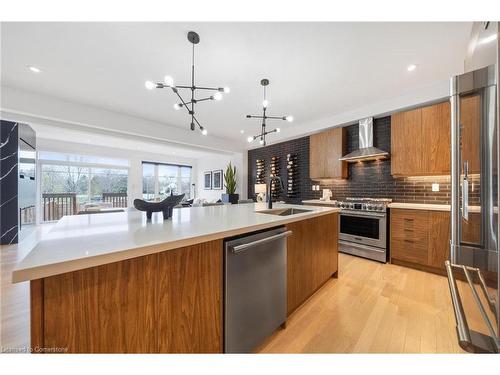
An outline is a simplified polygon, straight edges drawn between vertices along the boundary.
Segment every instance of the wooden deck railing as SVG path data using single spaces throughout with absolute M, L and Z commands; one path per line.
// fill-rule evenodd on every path
M 103 202 L 113 203 L 112 204 L 113 208 L 118 207 L 127 207 L 127 193 L 103 193 Z
M 62 216 L 69 215 L 77 215 L 77 210 L 76 193 L 42 193 L 42 199 L 43 221 L 50 221 L 59 220 Z

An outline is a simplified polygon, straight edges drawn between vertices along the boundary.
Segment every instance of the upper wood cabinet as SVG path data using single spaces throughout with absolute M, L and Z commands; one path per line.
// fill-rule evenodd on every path
M 448 101 L 438 104 L 398 113 L 391 116 L 391 174 L 398 176 L 445 175 L 450 173 L 450 105 Z
M 449 101 L 442 103 L 422 108 L 422 163 L 423 173 L 433 175 L 443 175 L 450 174 L 450 160 L 451 138 L 450 134 L 451 130 L 450 105 Z
M 421 151 L 422 147 L 422 112 L 420 108 L 414 110 L 397 113 L 391 116 L 391 174 L 396 175 L 408 175 L 419 174 L 423 170 L 422 165 Z
M 310 179 L 327 179 L 348 178 L 348 171 L 347 162 L 338 160 L 346 153 L 346 128 L 335 128 L 320 133 L 311 135 L 310 138 Z

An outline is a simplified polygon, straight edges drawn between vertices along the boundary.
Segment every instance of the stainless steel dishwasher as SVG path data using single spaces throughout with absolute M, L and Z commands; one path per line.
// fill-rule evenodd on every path
M 292 232 L 283 227 L 279 227 L 261 232 L 225 240 L 224 312 L 224 352 L 229 353 L 249 353 L 267 337 L 286 321 L 286 272 L 287 268 L 286 255 L 287 238 Z

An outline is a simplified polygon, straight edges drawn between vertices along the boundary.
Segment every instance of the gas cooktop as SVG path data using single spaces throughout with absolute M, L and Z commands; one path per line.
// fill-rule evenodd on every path
M 385 212 L 388 204 L 392 202 L 392 199 L 384 198 L 357 198 L 349 197 L 344 201 L 337 201 L 336 206 L 342 209 L 360 211 L 372 211 Z

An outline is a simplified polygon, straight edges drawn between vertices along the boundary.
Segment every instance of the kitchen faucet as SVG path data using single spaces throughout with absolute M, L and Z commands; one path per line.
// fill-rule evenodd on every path
M 282 180 L 279 176 L 270 176 L 268 182 L 267 187 L 268 205 L 268 209 L 272 209 L 272 205 L 271 186 L 271 182 L 274 180 L 278 180 L 283 191 L 284 187 Z

